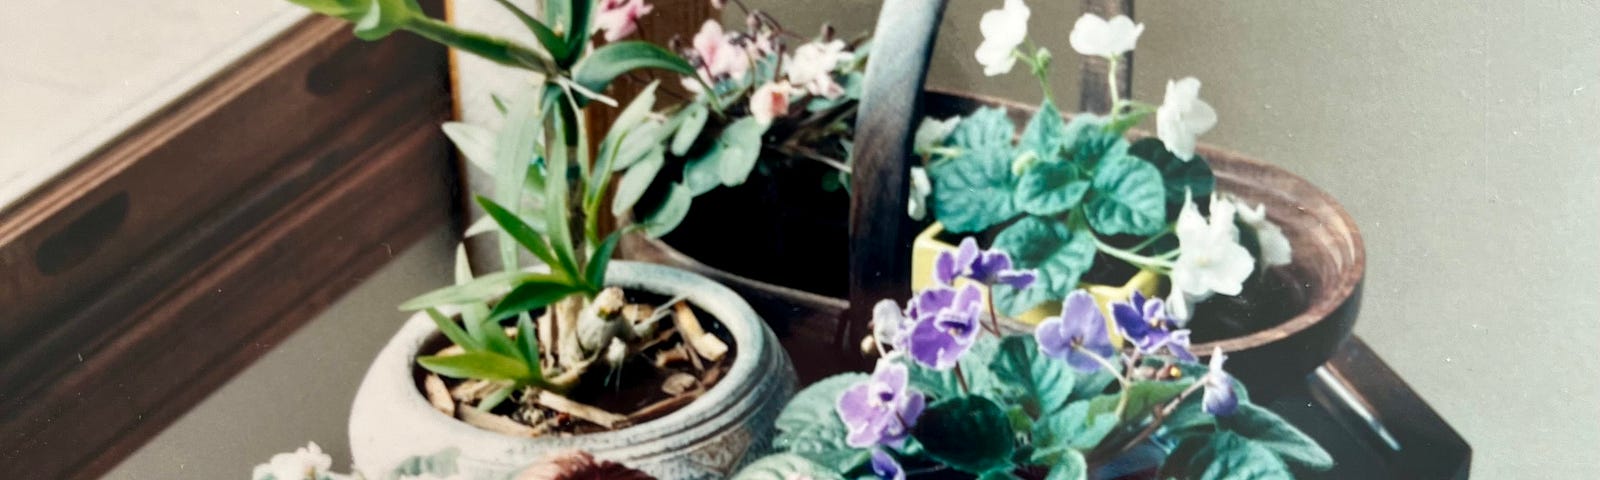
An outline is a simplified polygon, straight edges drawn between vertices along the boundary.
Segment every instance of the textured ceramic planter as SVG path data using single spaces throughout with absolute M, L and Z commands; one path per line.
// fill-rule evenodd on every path
M 562 437 L 523 438 L 482 430 L 434 410 L 419 391 L 415 359 L 422 344 L 439 333 L 426 315 L 413 316 L 381 351 L 363 381 L 352 407 L 349 431 L 356 467 L 364 471 L 382 473 L 408 457 L 453 448 L 460 449 L 459 465 L 466 478 L 502 478 L 550 452 L 569 449 L 585 450 L 600 458 L 621 462 L 663 479 L 721 479 L 768 448 L 776 416 L 796 389 L 794 369 L 776 337 L 743 299 L 730 290 L 697 274 L 674 268 L 615 260 L 608 271 L 608 284 L 670 296 L 684 295 L 690 303 L 710 314 L 732 334 L 736 354 L 726 377 L 696 401 L 663 417 L 617 431 Z

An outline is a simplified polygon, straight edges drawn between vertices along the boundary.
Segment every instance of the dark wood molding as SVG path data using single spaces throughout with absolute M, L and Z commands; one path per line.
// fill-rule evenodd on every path
M 438 127 L 450 108 L 445 50 L 406 33 L 373 44 L 354 39 L 347 22 L 309 17 L 12 207 L 0 224 L 0 388 L 0 478 L 95 478 L 110 468 L 405 247 L 453 219 L 459 167 Z

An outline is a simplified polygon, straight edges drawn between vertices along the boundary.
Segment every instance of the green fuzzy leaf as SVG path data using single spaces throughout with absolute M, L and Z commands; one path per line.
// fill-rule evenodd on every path
M 1054 160 L 1064 146 L 1072 144 L 1074 139 L 1072 133 L 1068 131 L 1059 111 L 1050 100 L 1046 100 L 1031 119 L 1023 131 L 1019 145 L 1022 149 L 1034 151 L 1041 159 Z
M 586 265 L 586 282 L 591 292 L 598 292 L 603 289 L 609 263 L 622 235 L 622 230 L 610 233 L 595 250 Z
M 704 102 L 689 103 L 679 114 L 681 122 L 672 139 L 671 152 L 677 156 L 684 156 L 694 144 L 709 118 L 709 110 Z
M 975 396 L 962 396 L 933 403 L 924 412 L 913 429 L 912 435 L 922 445 L 929 456 L 960 471 L 977 474 L 1009 466 L 1015 447 L 1009 420 L 1003 409 L 987 398 Z
M 1173 381 L 1147 381 L 1135 383 L 1128 389 L 1128 400 L 1121 419 L 1127 421 L 1141 418 L 1151 413 L 1157 407 L 1175 398 L 1193 382 L 1190 378 Z M 1110 393 L 1091 399 L 1087 415 L 1091 417 L 1106 413 L 1114 413 L 1119 402 L 1120 393 Z
M 1021 210 L 1030 214 L 1042 216 L 1053 216 L 1069 211 L 1077 206 L 1089 189 L 1090 182 L 1073 163 L 1060 161 L 1043 161 L 1035 163 L 1020 175 L 1014 195 L 1014 203 Z
M 1167 150 L 1163 143 L 1157 138 L 1149 137 L 1135 142 L 1129 147 L 1128 153 L 1148 162 L 1157 168 L 1163 179 L 1166 201 L 1169 212 L 1176 212 L 1184 202 L 1184 197 L 1186 190 L 1196 198 L 1208 198 L 1215 187 L 1215 177 L 1207 161 L 1198 155 L 1187 161 L 1180 159 Z
M 990 367 L 999 377 L 1008 379 L 1022 389 L 1025 400 L 1024 404 L 1036 416 L 1048 416 L 1067 406 L 1074 388 L 1076 374 L 1069 365 L 1064 362 L 1043 355 L 1033 335 L 1017 335 L 1004 338 L 1000 343 L 998 351 Z
M 524 381 L 531 378 L 531 373 L 526 363 L 517 358 L 484 351 L 477 351 L 448 356 L 422 356 L 417 358 L 418 364 L 431 371 L 450 378 L 517 381 Z
M 1114 412 L 1104 412 L 1091 415 L 1090 411 L 1093 406 L 1092 401 L 1077 401 L 1058 411 L 1041 416 L 1036 422 L 1032 431 L 1034 445 L 1044 454 L 1035 455 L 1050 458 L 1067 450 L 1089 451 L 1095 447 L 1118 425 L 1119 421 Z
M 1160 172 L 1149 163 L 1129 154 L 1104 158 L 1094 173 L 1091 193 L 1086 210 L 1089 223 L 1095 231 L 1105 235 L 1131 234 L 1138 235 L 1151 235 L 1159 232 L 1165 227 L 1166 211 L 1165 192 Z
M 660 46 L 645 41 L 623 41 L 609 44 L 595 50 L 578 64 L 574 73 L 574 79 L 580 85 L 594 92 L 603 92 L 613 79 L 628 72 L 639 69 L 652 68 L 665 70 L 683 75 L 695 75 L 693 67 L 684 59 Z
M 434 308 L 428 308 L 424 311 L 434 322 L 442 334 L 453 343 L 460 346 L 469 351 L 481 349 L 479 343 L 466 331 L 452 319 L 444 315 Z
M 404 302 L 399 306 L 399 310 L 410 311 L 446 305 L 462 305 L 476 303 L 484 303 L 523 283 L 540 281 L 555 282 L 565 281 L 564 277 L 550 274 L 519 272 L 498 272 L 481 276 L 461 284 L 441 288 L 418 296 Z
M 1107 118 L 1092 114 L 1080 114 L 1072 119 L 1066 127 L 1067 134 L 1071 141 L 1067 146 L 1069 160 L 1085 171 L 1092 171 L 1098 168 L 1104 159 L 1125 155 L 1129 146 L 1128 142 L 1120 135 L 1106 130 L 1105 126 Z
M 848 434 L 847 428 L 836 413 L 835 406 L 845 390 L 854 385 L 867 381 L 870 377 L 863 373 L 847 373 L 826 378 L 800 391 L 784 408 L 774 424 L 778 431 L 773 444 L 775 449 L 806 457 L 847 471 L 867 460 L 855 457 L 853 452 L 861 451 L 848 446 L 845 441 Z
M 1088 467 L 1085 457 L 1077 450 L 1067 450 L 1062 455 L 1060 459 L 1053 464 L 1045 480 L 1087 480 Z
M 1030 216 L 1010 225 L 996 237 L 992 247 L 1008 253 L 1019 268 L 1039 269 L 1039 278 L 1028 289 L 1020 291 L 1007 285 L 998 285 L 995 289 L 996 303 L 1008 314 L 1017 315 L 1045 301 L 1060 300 L 1076 287 L 1080 277 L 1092 264 L 1096 248 L 1091 235 L 1087 231 L 1070 229 L 1066 223 Z
M 693 195 L 689 188 L 681 184 L 673 184 L 665 199 L 657 209 L 645 218 L 642 224 L 646 235 L 653 238 L 662 236 L 676 228 L 688 214 Z
M 631 209 L 644 194 L 665 163 L 664 153 L 658 147 L 646 155 L 643 160 L 628 168 L 618 181 L 611 209 L 612 215 L 619 215 Z
M 960 121 L 947 139 L 947 144 L 965 150 L 1012 150 L 1015 127 L 1009 118 L 1004 108 L 988 107 L 979 109 Z
M 1179 443 L 1166 460 L 1159 473 L 1161 478 L 1174 478 L 1182 480 L 1288 480 L 1296 478 L 1279 457 L 1257 443 L 1228 431 L 1223 431 L 1208 437 L 1191 437 Z
M 985 397 L 1000 403 L 1010 404 L 1026 394 L 1016 382 L 991 368 L 998 360 L 1001 354 L 1000 341 L 991 335 L 980 335 L 962 358 L 958 361 L 971 394 Z M 953 369 L 941 371 L 922 366 L 908 356 L 901 356 L 894 360 L 907 366 L 909 374 L 908 380 L 912 387 L 930 397 L 930 401 L 954 398 L 966 394 L 962 389 Z
M 748 465 L 732 476 L 730 480 L 790 480 L 798 478 L 807 478 L 815 480 L 844 480 L 842 474 L 824 465 L 801 456 L 790 453 L 781 453 L 764 457 Z
M 1312 471 L 1325 471 L 1333 467 L 1334 461 L 1329 454 L 1312 439 L 1276 414 L 1264 408 L 1246 403 L 1241 403 L 1233 414 L 1217 418 L 1217 422 L 1220 427 L 1233 432 L 1274 453 L 1289 465 Z
M 564 279 L 559 280 L 537 280 L 525 282 L 517 286 L 497 303 L 491 313 L 488 322 L 496 322 L 526 312 L 549 305 L 567 296 L 584 291 L 580 286 L 573 285 Z
M 933 214 L 952 233 L 978 232 L 1012 218 L 1017 212 L 1013 199 L 1014 180 L 1011 168 L 1014 149 L 1007 147 L 983 150 L 967 149 L 957 156 L 934 164 L 927 170 L 933 185 Z

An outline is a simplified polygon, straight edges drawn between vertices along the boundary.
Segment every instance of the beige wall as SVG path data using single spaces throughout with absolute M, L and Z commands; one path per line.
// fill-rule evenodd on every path
M 1286 2 L 1288 1 L 1136 2 L 1137 17 L 1148 27 L 1135 54 L 1135 97 L 1159 103 L 1166 79 L 1192 75 L 1204 80 L 1202 96 L 1218 109 L 1222 123 L 1203 139 L 1277 163 L 1317 183 L 1342 201 L 1363 229 L 1369 255 L 1366 295 L 1357 331 L 1475 445 L 1475 478 L 1581 477 L 1600 466 L 1594 455 L 1574 454 L 1600 444 L 1600 315 L 1600 126 L 1600 3 L 1585 1 Z M 986 79 L 970 55 L 980 40 L 978 17 L 1001 0 L 951 0 L 929 85 L 976 90 L 1029 101 L 1040 98 L 1033 82 L 1021 69 L 1004 78 Z M 1065 41 L 1081 3 L 1075 0 L 1032 0 L 1031 38 L 1056 53 L 1058 98 L 1076 98 L 1076 56 Z M 780 14 L 794 30 L 810 30 L 822 19 L 860 10 L 837 22 L 846 33 L 870 27 L 875 0 L 794 1 L 751 1 Z

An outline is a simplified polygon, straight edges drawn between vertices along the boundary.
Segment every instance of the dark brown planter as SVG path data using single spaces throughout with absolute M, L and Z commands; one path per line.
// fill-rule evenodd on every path
M 1304 297 L 1293 300 L 1306 306 L 1298 313 L 1279 313 L 1287 318 L 1280 323 L 1250 333 L 1197 344 L 1194 351 L 1205 354 L 1217 346 L 1232 357 L 1228 367 L 1261 398 L 1271 398 L 1279 386 L 1297 381 L 1329 359 L 1349 336 L 1358 313 L 1365 262 L 1364 243 L 1352 219 L 1339 203 L 1309 182 L 1281 168 L 1216 147 L 1201 145 L 1198 152 L 1211 163 L 1220 189 L 1252 204 L 1266 204 L 1270 220 L 1282 227 L 1294 247 L 1294 263 L 1276 270 L 1294 289 L 1286 294 Z M 701 273 L 729 285 L 754 302 L 780 309 L 786 304 L 841 311 L 849 305 L 844 298 L 827 296 L 775 282 L 758 280 L 703 263 L 660 240 L 634 237 L 624 243 L 624 254 L 631 258 L 659 262 Z M 1005 106 L 1021 124 L 1035 110 L 1032 106 L 969 94 L 929 89 L 923 96 L 923 111 L 939 118 L 969 113 L 982 106 Z M 811 266 L 823 275 L 846 281 L 844 259 L 819 259 Z M 782 215 L 767 214 L 720 220 L 737 224 L 784 221 Z M 819 352 L 795 351 L 790 353 L 803 365 L 807 359 L 834 356 L 836 351 Z M 783 279 L 786 272 L 772 271 L 751 275 L 769 279 Z M 744 271 L 762 264 L 762 258 L 747 258 Z M 840 226 L 846 223 L 847 210 L 839 209 L 836 216 Z M 844 245 L 849 239 L 841 233 L 835 241 Z M 910 249 L 886 253 L 910 256 Z M 761 238 L 745 238 L 750 242 L 762 242 Z M 841 283 L 835 291 L 845 290 Z

